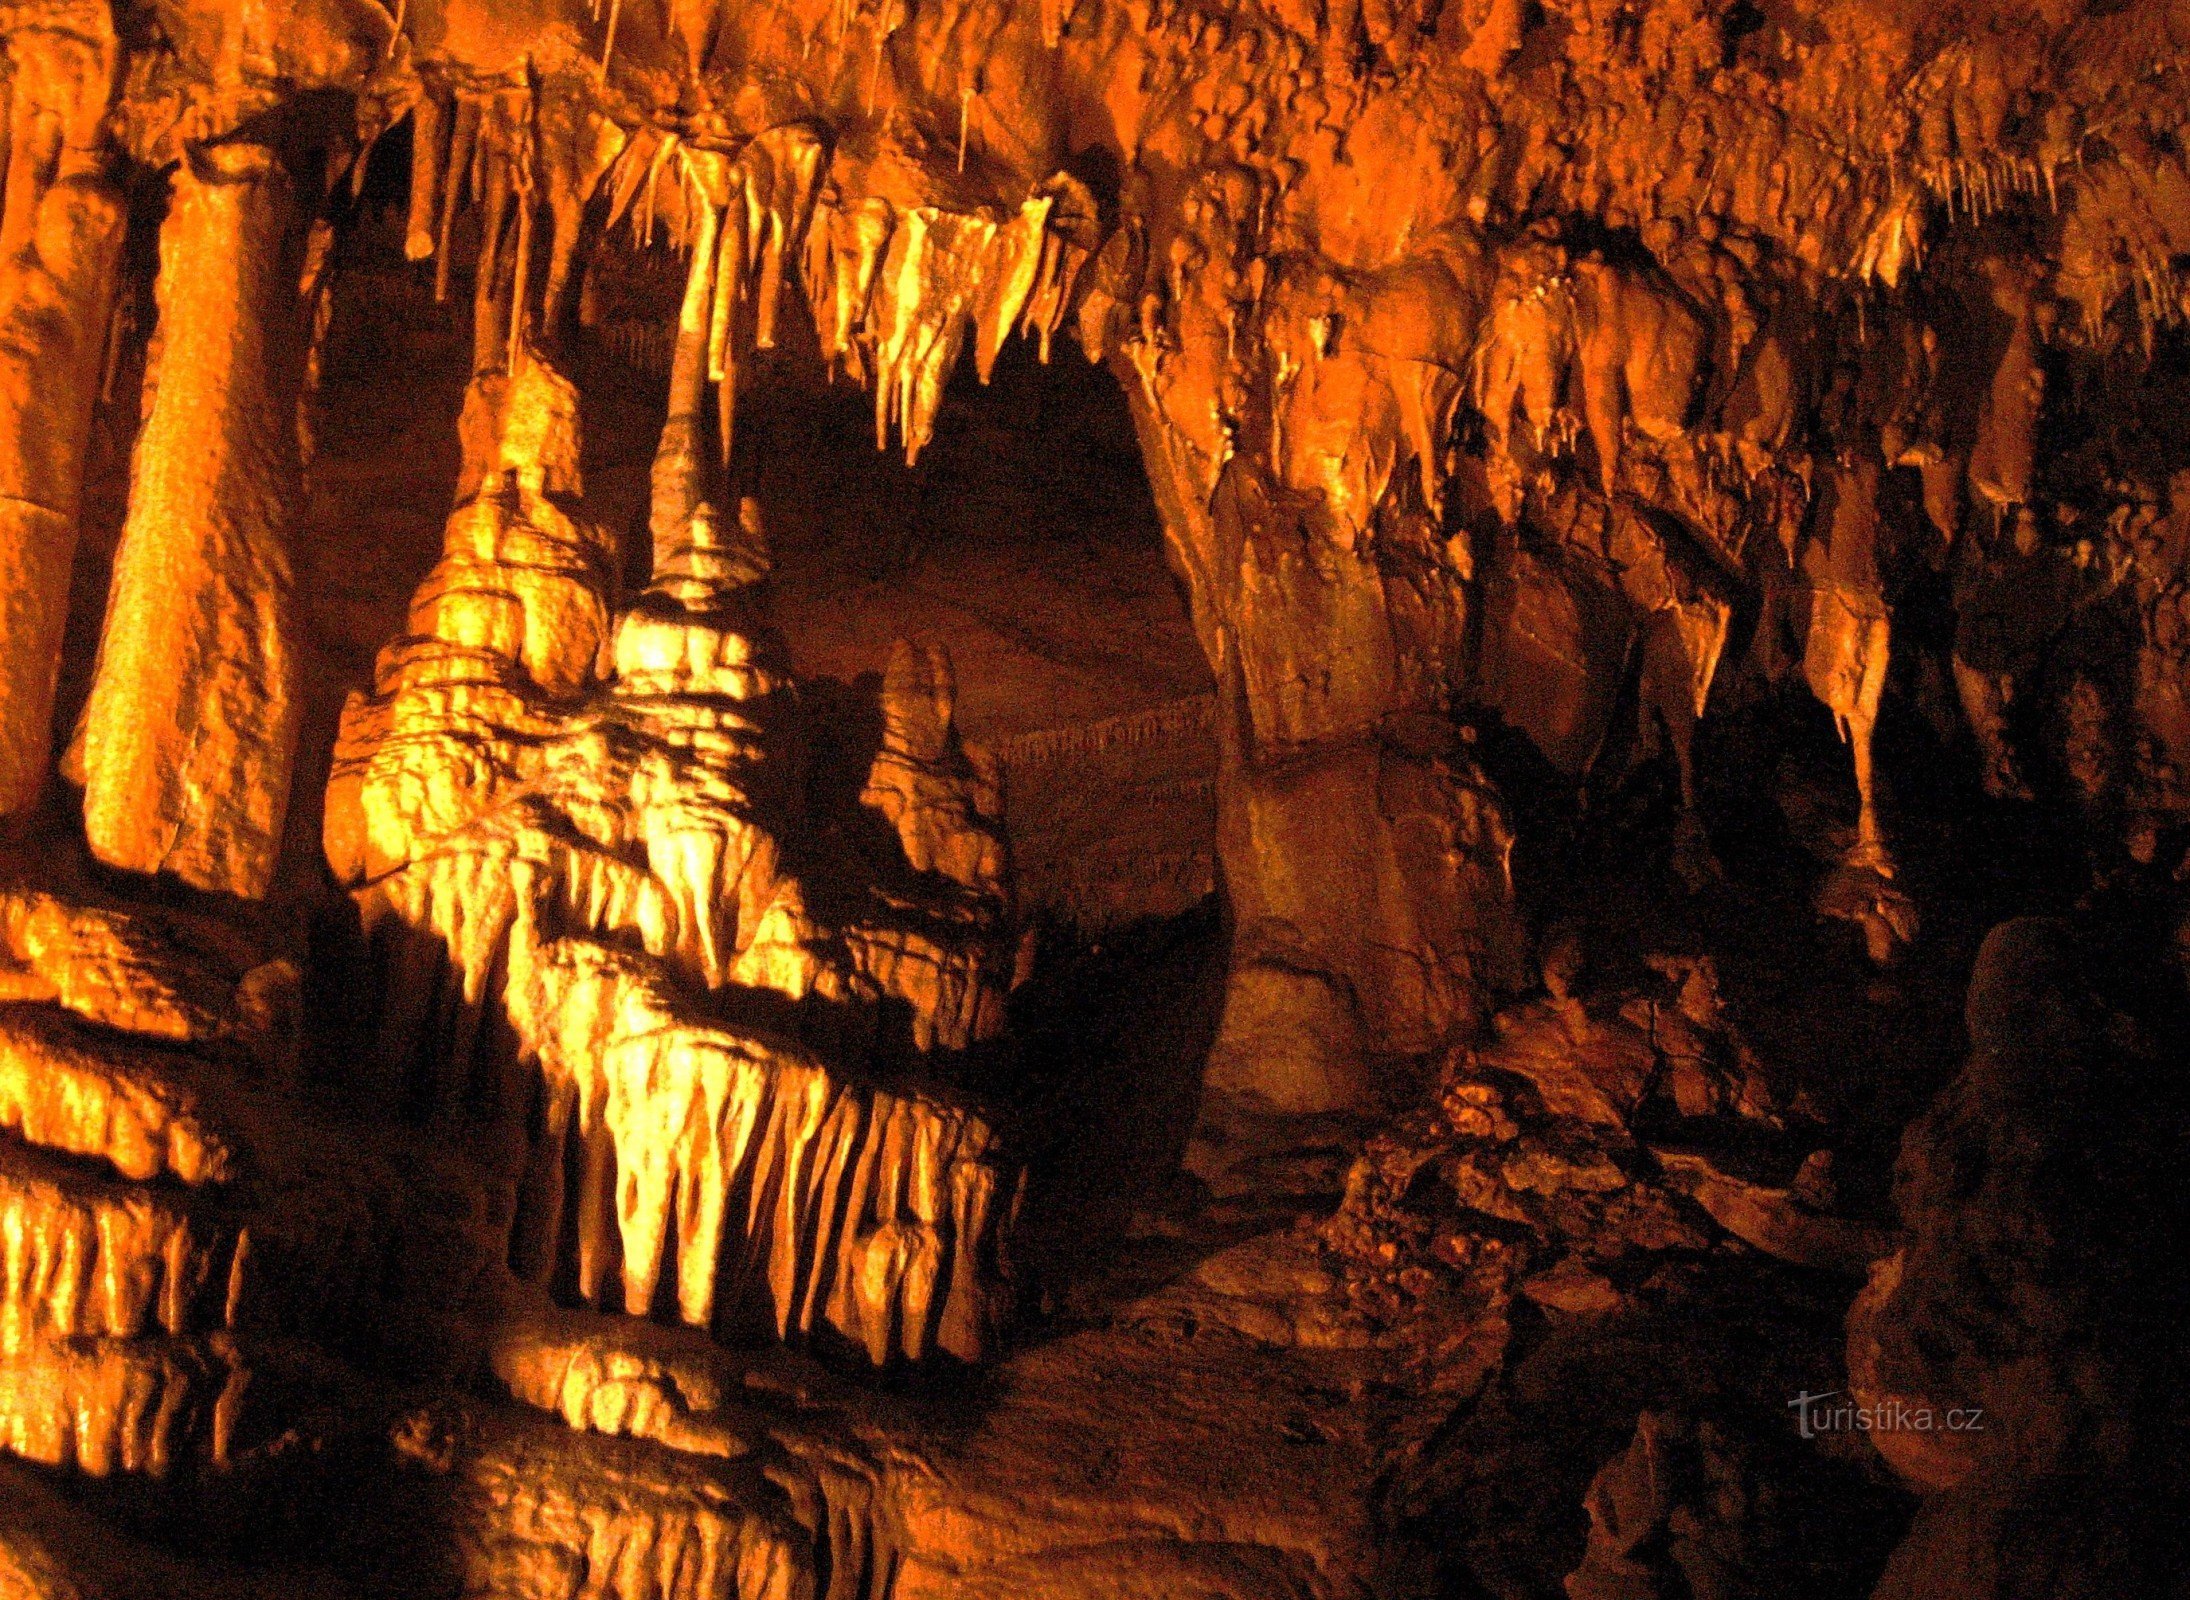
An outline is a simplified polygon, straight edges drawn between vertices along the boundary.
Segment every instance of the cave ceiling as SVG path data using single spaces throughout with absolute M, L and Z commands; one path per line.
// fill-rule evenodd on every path
M 0 1589 L 0 1593 L 800 1598 L 2132 1594 L 2165 1564 L 2161 1323 L 2124 1295 L 2122 1261 L 2175 1259 L 2153 1210 L 2184 1126 L 2165 1069 L 2190 949 L 2190 5 L 2170 0 L 399 0 L 10 0 L 0 17 Z M 1963 1432 L 1831 1422 L 1840 1393 L 1878 1414 L 1991 1417 Z

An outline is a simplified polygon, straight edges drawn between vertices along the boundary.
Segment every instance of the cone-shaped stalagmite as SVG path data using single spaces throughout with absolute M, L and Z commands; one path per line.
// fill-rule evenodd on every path
M 196 151 L 179 168 L 161 242 L 159 359 L 152 404 L 136 451 L 133 482 L 86 727 L 85 825 L 94 853 L 115 867 L 166 872 L 200 888 L 257 896 L 266 891 L 276 861 L 288 798 L 296 728 L 288 540 L 298 478 L 295 413 L 302 368 L 291 181 L 265 148 L 233 144 Z
M 0 221 L 0 816 L 21 811 L 36 801 L 49 765 L 54 688 L 67 612 L 84 452 L 98 386 L 123 220 L 119 199 L 102 174 L 103 157 L 77 142 L 94 138 L 105 103 L 106 63 L 82 40 L 29 30 L 8 41 L 13 85 L 4 221 Z
M 667 417 L 653 465 L 650 522 L 657 568 L 674 546 L 706 492 L 706 460 L 702 439 L 704 404 L 721 213 L 708 194 L 720 184 L 721 159 L 709 151 L 695 154 L 692 164 L 704 181 L 695 187 L 696 238 L 673 349 Z

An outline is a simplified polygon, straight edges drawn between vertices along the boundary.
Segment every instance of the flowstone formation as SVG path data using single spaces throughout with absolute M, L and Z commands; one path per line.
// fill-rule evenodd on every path
M 0 19 L 0 1451 L 0 1586 L 57 1594 L 348 1592 L 750 1600 L 1770 1592 L 1791 1539 L 1774 1499 L 1793 1476 L 1819 1522 L 1885 1529 L 1801 1576 L 1820 1592 L 2125 1592 L 2168 1565 L 2180 1404 L 2160 1396 L 2164 1337 L 2126 1301 L 2182 1132 L 2150 1040 L 2179 1037 L 2190 936 L 2189 2 L 2173 0 L 253 0 L 10 0 Z M 1104 565 L 1071 585 L 1065 649 L 910 535 L 964 390 L 1080 351 L 1122 413 L 1201 676 L 1141 708 L 974 737 L 950 650 L 894 627 L 837 682 L 771 627 L 766 504 L 825 474 L 768 425 L 807 380 L 860 390 L 861 427 L 917 488 L 875 515 L 883 599 L 912 592 L 1067 669 L 1139 648 L 1106 637 Z M 1995 1416 L 1985 1437 L 1754 1442 L 1795 1391 L 1837 1389 Z M 1013 777 L 1047 816 L 1033 889 L 1010 873 Z M 2105 1004 L 2067 934 L 2036 911 L 2115 941 Z
M 325 826 L 329 862 L 358 899 L 375 969 L 374 1063 L 389 1102 L 528 1129 L 514 1158 L 512 1260 L 542 1286 L 567 1275 L 582 1300 L 646 1316 L 663 1298 L 687 1324 L 713 1326 L 725 1284 L 763 1283 L 779 1335 L 830 1327 L 881 1362 L 941 1349 L 968 1361 L 984 1353 L 998 1306 L 998 1238 L 1015 1196 L 990 1125 L 972 1108 L 873 1081 L 892 1051 L 962 1050 L 997 1034 L 1014 962 L 996 808 L 955 739 L 948 662 L 900 649 L 881 697 L 881 743 L 857 806 L 833 817 L 805 782 L 800 704 L 783 656 L 751 601 L 770 564 L 758 527 L 719 528 L 710 504 L 658 505 L 654 580 L 627 608 L 617 606 L 612 549 L 555 503 L 578 492 L 575 391 L 523 350 L 512 375 L 475 383 L 466 413 L 481 430 L 497 407 L 492 458 L 462 474 L 472 493 L 450 518 L 445 554 L 413 600 L 410 635 L 383 652 L 372 696 L 352 696 L 337 741 Z M 694 481 L 673 424 L 654 473 L 658 487 Z
M 319 1147 L 325 1131 L 284 1098 L 297 1067 L 297 970 L 218 920 L 107 901 L 78 881 L 62 895 L 11 881 L 0 894 L 0 1236 L 6 1239 L 0 1297 L 0 1438 L 11 1455 L 92 1475 L 158 1475 L 282 1455 L 296 1397 L 327 1381 L 331 1369 L 313 1348 L 368 1300 L 383 1244 L 374 1225 L 374 1191 L 383 1184 L 370 1159 L 346 1160 Z

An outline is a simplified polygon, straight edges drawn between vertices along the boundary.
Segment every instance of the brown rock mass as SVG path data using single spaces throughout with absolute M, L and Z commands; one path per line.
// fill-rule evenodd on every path
M 36 801 L 47 777 L 55 679 L 60 666 L 88 431 L 101 384 L 124 220 L 98 126 L 110 92 L 115 46 L 111 36 L 90 41 L 56 29 L 26 28 L 8 35 L 11 66 L 9 185 L 0 222 L 1 359 L 7 363 L 0 404 L 0 611 L 0 816 L 22 812 Z
M 2088 0 L 0 0 L 0 1456 L 0 1592 L 657 1599 L 2144 1594 L 2183 1570 L 2173 1337 L 2189 1307 L 2162 1221 L 2187 1125 L 2166 1061 L 2190 998 L 2190 2 Z

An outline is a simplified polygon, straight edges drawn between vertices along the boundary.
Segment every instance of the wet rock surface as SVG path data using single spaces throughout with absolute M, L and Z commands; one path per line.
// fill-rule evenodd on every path
M 7 1593 L 601 1597 L 2106 1595 L 2157 1592 L 2181 1570 L 2178 1186 L 2190 800 L 2187 14 L 2179 3 L 1190 4 L 1190 0 L 403 1 L 23 0 L 0 10 L 0 1579 Z

